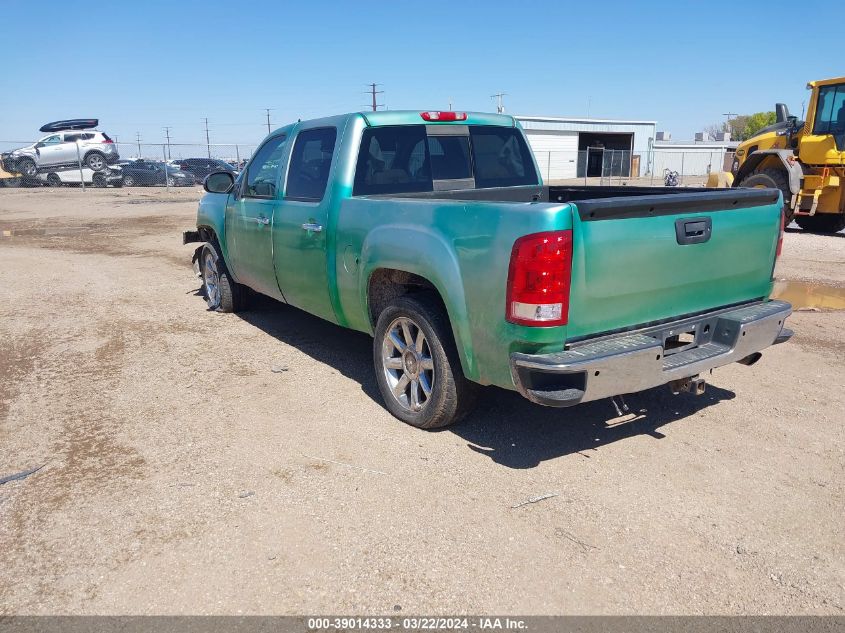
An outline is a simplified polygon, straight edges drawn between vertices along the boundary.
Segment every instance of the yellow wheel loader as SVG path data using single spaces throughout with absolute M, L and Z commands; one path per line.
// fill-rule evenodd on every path
M 776 104 L 776 123 L 761 130 L 755 136 L 738 145 L 732 171 L 734 176 L 733 187 L 760 187 L 781 189 L 784 201 L 784 217 L 787 224 L 794 219 L 803 230 L 824 233 L 834 233 L 845 229 L 845 77 L 808 82 L 807 88 L 812 91 L 805 123 L 790 115 L 785 104 Z

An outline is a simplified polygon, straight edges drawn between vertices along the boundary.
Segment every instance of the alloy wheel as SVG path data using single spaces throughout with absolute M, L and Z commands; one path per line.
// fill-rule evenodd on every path
M 387 329 L 382 344 L 382 360 L 384 374 L 392 396 L 401 407 L 409 411 L 419 412 L 429 403 L 434 385 L 434 363 L 428 342 L 421 328 L 409 317 L 399 317 L 393 321 Z

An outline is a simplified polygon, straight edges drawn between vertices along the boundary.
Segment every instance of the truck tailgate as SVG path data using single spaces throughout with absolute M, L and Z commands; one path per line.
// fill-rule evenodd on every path
M 585 200 L 573 203 L 573 253 L 568 340 L 618 330 L 767 297 L 772 290 L 772 275 L 780 227 L 781 203 L 779 191 L 762 189 L 736 189 L 694 193 Z

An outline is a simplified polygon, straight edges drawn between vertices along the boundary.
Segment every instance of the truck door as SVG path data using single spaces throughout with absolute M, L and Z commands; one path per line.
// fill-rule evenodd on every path
M 290 160 L 283 200 L 276 210 L 273 227 L 273 257 L 280 288 L 287 302 L 311 313 L 331 321 L 336 321 L 330 298 L 327 262 L 327 221 L 330 197 L 327 193 L 327 186 L 332 169 L 338 131 L 334 126 L 300 130 L 295 138 Z
M 225 223 L 227 244 L 229 253 L 228 264 L 238 281 L 266 295 L 282 300 L 273 265 L 272 224 L 276 207 L 280 204 L 279 183 L 282 159 L 286 144 L 286 134 L 279 134 L 271 137 L 257 150 L 235 192 L 230 197 L 227 205 Z

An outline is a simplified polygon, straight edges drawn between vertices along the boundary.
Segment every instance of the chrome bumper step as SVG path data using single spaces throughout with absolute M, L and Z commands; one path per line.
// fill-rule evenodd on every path
M 623 333 L 575 344 L 570 349 L 554 353 L 537 355 L 518 353 L 511 354 L 511 370 L 515 386 L 527 399 L 550 406 L 570 406 L 583 402 L 639 391 L 693 376 L 717 367 L 742 360 L 774 344 L 787 341 L 793 332 L 783 327 L 785 320 L 792 313 L 790 304 L 780 301 L 769 301 L 700 315 L 627 333 Z M 694 337 L 693 342 L 673 348 L 664 346 L 682 332 Z

